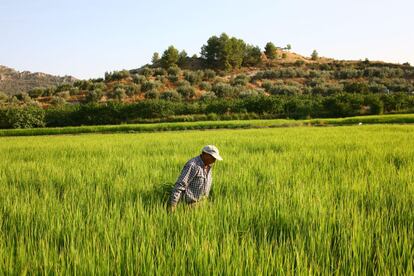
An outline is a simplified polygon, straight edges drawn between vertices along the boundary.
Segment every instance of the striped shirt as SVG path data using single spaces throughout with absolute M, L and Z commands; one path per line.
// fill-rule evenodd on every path
M 186 203 L 193 203 L 198 201 L 204 197 L 206 197 L 209 195 L 212 183 L 211 165 L 205 169 L 204 163 L 200 155 L 188 161 L 185 165 L 171 193 L 169 201 L 169 205 L 176 205 L 182 197 Z

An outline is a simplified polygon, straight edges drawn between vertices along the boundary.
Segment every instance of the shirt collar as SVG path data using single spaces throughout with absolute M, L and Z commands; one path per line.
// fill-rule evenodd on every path
M 205 165 L 201 157 L 201 156 L 200 154 L 197 158 L 198 164 L 204 168 Z M 210 165 L 207 165 L 207 167 L 211 167 L 211 163 Z

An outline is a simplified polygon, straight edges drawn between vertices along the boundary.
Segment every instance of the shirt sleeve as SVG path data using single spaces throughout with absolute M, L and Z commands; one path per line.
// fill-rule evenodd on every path
M 170 205 L 176 205 L 180 199 L 182 195 L 183 191 L 184 192 L 188 185 L 194 177 L 196 172 L 195 170 L 194 163 L 187 163 L 184 167 L 171 193 L 171 194 L 169 202 Z

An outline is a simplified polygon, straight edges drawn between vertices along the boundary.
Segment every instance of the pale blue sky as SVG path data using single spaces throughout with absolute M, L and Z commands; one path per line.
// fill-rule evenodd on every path
M 309 56 L 314 48 L 323 56 L 341 59 L 358 59 L 382 60 L 400 63 L 409 62 L 414 65 L 414 25 L 413 18 L 414 0 L 396 0 L 392 1 L 376 0 L 316 0 L 312 1 L 296 0 L 290 1 L 266 0 L 196 1 L 182 0 L 172 1 L 160 0 L 155 2 L 124 0 L 114 1 L 98 0 L 0 0 L 0 25 L 1 29 L 0 52 L 0 64 L 20 70 L 37 71 L 59 75 L 72 75 L 79 78 L 89 78 L 102 77 L 106 71 L 136 68 L 150 62 L 153 52 L 157 51 L 161 54 L 169 45 L 173 45 L 180 50 L 185 49 L 190 56 L 195 53 L 199 54 L 201 47 L 211 35 L 219 35 L 223 32 L 263 48 L 267 41 L 271 41 L 280 46 L 291 44 L 294 52 Z

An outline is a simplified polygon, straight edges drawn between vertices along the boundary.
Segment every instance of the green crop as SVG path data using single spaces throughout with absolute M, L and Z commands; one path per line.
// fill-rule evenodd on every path
M 300 127 L 290 128 L 193 131 L 127 134 L 98 134 L 0 138 L 0 274 L 157 274 L 161 275 L 186 274 L 272 275 L 277 274 L 369 274 L 374 275 L 413 274 L 414 244 L 414 126 L 363 125 L 319 128 Z M 209 200 L 192 209 L 180 203 L 174 215 L 167 213 L 165 205 L 169 192 L 185 162 L 198 154 L 205 144 L 216 144 L 225 160 L 215 164 L 212 194 Z

